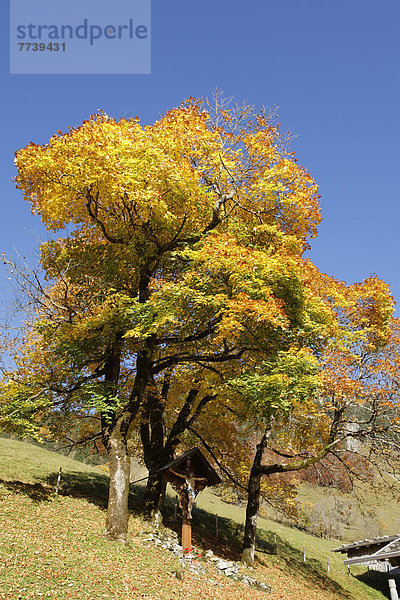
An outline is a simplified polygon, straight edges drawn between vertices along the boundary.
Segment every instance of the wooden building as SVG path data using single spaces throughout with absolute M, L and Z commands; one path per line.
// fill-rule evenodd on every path
M 396 534 L 391 536 L 384 536 L 380 538 L 363 540 L 335 548 L 332 552 L 339 552 L 347 555 L 347 559 L 343 562 L 348 565 L 355 564 L 364 564 L 372 568 L 372 563 L 382 563 L 376 565 L 378 570 L 390 570 L 400 566 L 400 534 Z
M 398 595 L 394 576 L 400 574 L 400 534 L 396 534 L 391 536 L 386 535 L 380 538 L 363 540 L 335 548 L 333 551 L 347 554 L 347 558 L 343 563 L 349 566 L 355 564 L 361 564 L 378 571 L 382 571 L 387 573 L 391 600 L 398 600 Z

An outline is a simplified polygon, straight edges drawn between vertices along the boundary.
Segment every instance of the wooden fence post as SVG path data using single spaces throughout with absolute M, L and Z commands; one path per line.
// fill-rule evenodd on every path
M 307 548 L 303 547 L 303 562 L 306 563 L 306 549 Z
M 399 600 L 395 581 L 394 579 L 390 579 L 388 580 L 389 584 L 390 596 L 391 600 Z
M 330 569 L 329 556 L 327 556 L 327 572 L 330 572 Z
M 215 517 L 215 524 L 216 536 L 217 538 L 219 534 L 218 519 L 218 514 L 216 514 Z

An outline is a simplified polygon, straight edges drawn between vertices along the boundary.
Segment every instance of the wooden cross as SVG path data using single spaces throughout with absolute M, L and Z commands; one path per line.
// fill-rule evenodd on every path
M 222 482 L 218 475 L 210 464 L 202 454 L 198 448 L 194 448 L 177 458 L 162 469 L 162 473 L 165 480 L 171 483 L 172 487 L 179 494 L 179 505 L 182 511 L 182 543 L 183 555 L 192 549 L 191 538 L 191 527 L 192 511 L 195 499 L 198 493 L 208 486 Z

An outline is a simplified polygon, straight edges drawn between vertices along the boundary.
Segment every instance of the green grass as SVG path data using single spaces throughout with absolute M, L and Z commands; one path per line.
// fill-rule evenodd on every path
M 358 599 L 380 599 L 389 597 L 387 580 L 386 576 L 376 572 L 368 571 L 366 567 L 353 565 L 349 577 L 347 567 L 342 563 L 347 556 L 331 552 L 333 548 L 342 544 L 341 540 L 328 541 L 308 534 L 292 527 L 278 523 L 270 519 L 259 518 L 256 551 L 259 564 L 268 567 L 276 567 L 284 571 L 313 582 L 324 590 L 330 590 L 338 593 L 340 597 L 348 597 Z M 215 534 L 215 512 L 219 515 L 219 530 L 226 539 L 233 540 L 235 546 L 239 547 L 240 534 L 243 532 L 244 510 L 231 504 L 226 504 L 207 490 L 198 497 L 198 509 L 202 511 L 201 516 L 196 514 L 196 521 L 206 523 L 208 518 L 209 530 Z M 329 557 L 330 573 L 327 573 L 327 557 Z M 306 563 L 304 563 L 303 552 L 306 548 Z M 276 555 L 274 540 L 275 534 L 277 541 Z
M 256 600 L 271 597 L 220 576 L 214 568 L 204 563 L 205 574 L 198 579 L 186 574 L 183 583 L 173 575 L 179 567 L 177 560 L 169 553 L 151 545 L 144 538 L 150 527 L 133 511 L 130 521 L 130 545 L 122 546 L 103 537 L 108 477 L 103 468 L 89 466 L 33 445 L 14 440 L 0 438 L 0 599 L 5 600 L 35 598 L 96 600 L 102 598 L 165 600 L 219 598 L 223 600 Z M 341 542 L 329 542 L 268 519 L 259 519 L 256 567 L 252 575 L 274 588 L 272 598 L 281 600 L 345 600 L 382 600 L 389 597 L 386 578 L 379 573 L 367 572 L 365 567 L 352 567 L 352 576 L 348 575 L 341 556 L 330 551 Z M 210 548 L 222 556 L 236 560 L 239 556 L 244 512 L 242 508 L 226 503 L 206 489 L 199 496 L 193 519 L 193 538 L 197 547 L 203 550 Z M 168 499 L 166 524 L 178 531 L 181 524 L 173 521 L 172 493 Z M 60 465 L 63 471 L 61 496 L 54 497 L 54 483 Z M 142 488 L 137 485 L 131 500 L 133 510 L 140 498 Z M 217 539 L 215 528 L 215 513 L 219 515 L 219 535 Z M 303 547 L 307 548 L 307 562 L 303 563 Z M 331 572 L 327 573 L 326 556 L 330 559 Z M 275 555 L 274 534 L 277 538 L 277 551 Z
M 63 472 L 71 474 L 75 473 L 84 474 L 91 476 L 97 474 L 101 475 L 104 471 L 101 466 L 95 467 L 79 462 L 61 454 L 49 451 L 35 444 L 28 444 L 14 439 L 0 438 L 0 454 L 1 458 L 0 469 L 0 479 L 10 480 L 20 478 L 27 483 L 34 483 L 39 482 L 48 483 L 56 478 L 60 467 L 62 467 Z M 107 476 L 103 481 L 107 482 Z

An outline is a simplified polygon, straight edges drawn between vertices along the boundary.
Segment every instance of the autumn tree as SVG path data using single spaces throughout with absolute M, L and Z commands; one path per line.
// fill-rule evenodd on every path
M 203 410 L 218 398 L 229 398 L 230 382 L 244 376 L 254 365 L 277 362 L 278 358 L 303 351 L 316 356 L 330 338 L 335 336 L 337 315 L 328 302 L 323 277 L 316 286 L 311 263 L 302 256 L 320 220 L 316 183 L 284 147 L 278 126 L 262 111 L 256 114 L 251 107 L 231 107 L 217 101 L 215 106 L 191 99 L 150 126 L 141 126 L 138 118 L 116 121 L 102 112 L 65 133 L 58 132 L 43 147 L 32 143 L 16 153 L 17 185 L 50 232 L 64 232 L 41 246 L 41 264 L 47 281 L 25 278 L 35 311 L 26 325 L 24 340 L 15 354 L 16 368 L 3 377 L 0 415 L 3 426 L 38 427 L 45 421 L 61 431 L 69 414 L 99 424 L 99 432 L 109 455 L 110 486 L 106 531 L 112 538 L 126 539 L 129 484 L 128 437 L 135 426 L 140 432 L 145 460 L 150 472 L 146 497 L 147 507 L 156 509 L 163 489 L 156 472 L 172 455 L 186 430 L 193 427 Z
M 254 433 L 258 437 L 249 476 L 243 551 L 243 560 L 253 565 L 257 521 L 263 478 L 305 470 L 329 457 L 338 463 L 352 482 L 355 477 L 366 482 L 375 481 L 377 474 L 390 473 L 395 476 L 394 462 L 398 456 L 398 418 L 396 406 L 399 391 L 398 366 L 400 348 L 397 320 L 389 320 L 392 309 L 392 300 L 387 286 L 376 277 L 371 277 L 360 284 L 349 286 L 323 276 L 327 303 L 335 316 L 333 320 L 335 335 L 328 339 L 321 350 L 309 348 L 277 354 L 273 361 L 258 364 L 230 384 L 242 398 L 242 408 L 238 415 L 239 420 L 253 423 Z M 312 266 L 316 285 L 321 278 Z

